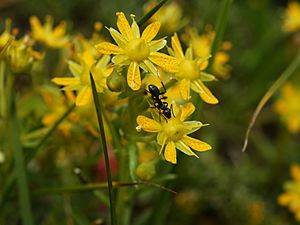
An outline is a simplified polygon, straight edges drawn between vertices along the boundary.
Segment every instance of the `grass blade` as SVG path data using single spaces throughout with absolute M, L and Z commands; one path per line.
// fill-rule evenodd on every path
M 227 23 L 228 19 L 228 15 L 230 10 L 230 7 L 233 1 L 234 0 L 223 0 L 221 9 L 219 11 L 216 23 L 216 33 L 211 49 L 211 53 L 212 57 L 209 60 L 208 72 L 209 71 L 211 71 L 215 56 L 221 42 L 223 38 Z
M 19 130 L 19 126 L 16 112 L 15 99 L 14 91 L 12 91 L 11 98 L 11 105 L 10 109 L 11 115 L 10 134 L 11 144 L 14 156 L 14 161 L 15 165 L 14 165 L 17 182 L 18 188 L 19 199 L 20 209 L 22 221 L 24 225 L 33 225 L 33 218 L 30 204 L 30 200 L 28 187 L 28 183 L 26 174 L 26 170 L 22 146 L 20 141 Z
M 248 125 L 246 133 L 242 150 L 243 152 L 246 150 L 248 143 L 249 136 L 252 129 L 259 114 L 267 102 L 272 96 L 284 83 L 300 66 L 300 52 L 297 56 L 287 68 L 273 84 L 265 94 L 260 101 L 255 110 L 251 118 L 249 125 Z
M 99 128 L 100 130 L 100 141 L 102 145 L 105 162 L 107 177 L 108 188 L 110 204 L 110 209 L 111 223 L 112 225 L 116 225 L 115 209 L 115 205 L 113 193 L 113 188 L 111 175 L 110 166 L 109 160 L 107 147 L 105 134 L 103 121 L 102 116 L 102 107 L 100 103 L 99 105 L 99 98 L 100 98 L 97 93 L 95 83 L 92 75 L 90 72 L 90 78 L 93 95 L 94 102 L 96 110 Z
M 163 0 L 160 2 L 154 7 L 145 15 L 136 23 L 140 26 L 142 26 L 158 11 L 167 1 L 167 0 Z

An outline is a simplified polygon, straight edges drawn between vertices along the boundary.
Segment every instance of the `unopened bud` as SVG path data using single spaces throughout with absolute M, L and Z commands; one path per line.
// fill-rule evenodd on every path
M 106 82 L 109 89 L 110 90 L 113 92 L 120 92 L 124 90 L 126 86 L 126 81 L 124 77 L 122 75 L 115 71 L 113 71 L 113 73 L 107 78 Z
M 154 161 L 149 161 L 151 162 L 146 162 L 142 163 L 137 167 L 136 172 L 137 177 L 141 179 L 142 180 L 149 180 L 154 177 L 155 173 L 156 175 L 155 165 Z

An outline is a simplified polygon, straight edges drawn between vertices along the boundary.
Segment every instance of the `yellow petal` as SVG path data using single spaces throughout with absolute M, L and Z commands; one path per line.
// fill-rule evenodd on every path
M 82 66 L 77 63 L 70 60 L 68 62 L 69 71 L 70 70 L 73 76 L 78 77 L 79 77 L 82 72 L 83 69 Z
M 194 112 L 195 108 L 193 104 L 191 103 L 187 103 L 182 106 L 181 107 L 181 111 L 180 120 L 183 121 Z
M 150 42 L 157 34 L 160 28 L 160 22 L 156 21 L 158 22 L 154 22 L 147 26 L 144 31 L 143 30 L 142 36 L 141 38 L 145 40 L 147 41 L 145 42 Z
M 176 164 L 177 163 L 176 150 L 174 142 L 169 142 L 166 146 L 164 154 L 166 160 L 174 164 Z
M 161 129 L 161 124 L 160 124 L 154 120 L 144 116 L 142 116 L 141 115 L 137 117 L 137 122 L 139 126 L 141 126 L 144 131 L 149 132 L 159 132 Z
M 30 23 L 34 36 L 37 34 L 42 34 L 43 29 L 39 20 L 36 16 L 31 16 L 30 19 Z
M 51 81 L 56 84 L 59 85 L 67 86 L 70 85 L 76 85 L 80 84 L 80 78 L 78 77 L 73 77 L 75 78 L 69 77 L 56 77 L 51 80 Z
M 211 149 L 211 146 L 208 144 L 197 139 L 193 138 L 190 137 L 185 135 L 186 136 L 183 136 L 182 140 L 185 144 L 189 146 L 193 149 L 197 151 L 206 151 Z
M 193 55 L 192 48 L 188 48 L 185 53 L 185 59 L 189 60 L 193 60 Z
M 105 54 L 113 54 L 115 55 L 122 54 L 123 50 L 119 46 L 112 44 L 108 42 L 102 42 L 98 44 L 95 47 L 100 53 Z
M 190 95 L 190 80 L 186 79 L 182 79 L 180 82 L 179 89 L 180 87 L 180 93 L 183 99 L 185 100 L 189 100 L 191 96 Z
M 160 76 L 158 75 L 158 71 L 157 69 L 150 60 L 145 59 L 143 62 L 146 67 L 147 71 L 149 71 L 151 73 L 156 76 Z
M 82 88 L 76 98 L 76 106 L 82 106 L 86 105 L 91 101 L 92 97 L 92 91 L 90 87 L 86 86 Z
M 134 15 L 133 18 L 132 16 L 133 20 L 131 27 L 132 33 L 134 38 L 140 38 L 140 31 L 138 26 L 134 19 Z
M 202 124 L 201 122 L 197 121 L 186 121 L 182 123 L 184 124 L 184 125 L 187 129 L 188 130 L 184 133 L 189 134 L 190 134 L 200 129 L 201 127 L 209 125 L 207 124 Z
M 56 37 L 60 37 L 64 35 L 66 31 L 66 24 L 67 26 L 66 22 L 62 21 L 64 22 L 62 22 L 58 25 L 57 25 L 53 31 L 53 35 Z
M 300 166 L 296 164 L 292 164 L 291 169 L 290 167 L 290 172 L 292 176 L 295 180 L 300 181 Z
M 128 69 L 127 76 L 127 82 L 129 86 L 132 90 L 138 90 L 141 86 L 141 79 L 139 67 L 137 62 L 131 62 Z
M 277 200 L 279 205 L 283 205 L 284 206 L 289 204 L 295 197 L 292 193 L 284 193 L 280 195 L 279 196 Z
M 123 46 L 124 48 L 127 42 L 123 36 L 116 30 L 112 28 L 109 28 L 109 31 L 111 35 L 117 44 L 119 46 L 123 48 Z
M 164 47 L 167 43 L 167 41 L 163 39 L 159 39 L 159 40 L 152 41 L 149 43 L 148 44 L 150 48 L 150 52 L 154 52 L 158 51 Z
M 184 143 L 184 142 L 180 140 L 181 141 L 178 141 L 174 144 L 176 144 L 176 148 L 177 148 L 182 152 L 187 155 L 192 156 L 197 156 L 195 157 L 199 158 L 190 148 L 189 146 Z
M 178 62 L 176 58 L 174 57 L 169 56 L 165 54 L 158 52 L 152 52 L 148 58 L 155 64 L 159 66 L 164 70 L 167 72 L 174 73 L 178 71 Z
M 115 64 L 126 65 L 130 64 L 130 61 L 127 55 L 117 55 L 112 58 L 112 62 Z
M 184 59 L 184 55 L 182 49 L 177 33 L 175 33 L 173 37 L 171 39 L 171 44 L 173 49 L 175 53 L 175 56 L 180 59 Z
M 132 39 L 133 36 L 131 28 L 123 12 L 117 12 L 116 14 L 118 18 L 117 21 L 117 25 L 119 30 L 126 40 L 128 40 Z
M 203 101 L 209 104 L 217 104 L 218 102 L 218 100 L 210 91 L 200 80 L 195 80 L 197 81 L 192 81 L 191 86 L 191 87 L 195 92 L 199 93 Z

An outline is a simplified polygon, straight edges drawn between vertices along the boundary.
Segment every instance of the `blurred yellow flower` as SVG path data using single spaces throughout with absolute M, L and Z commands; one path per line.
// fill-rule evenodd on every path
M 153 132 L 158 133 L 157 137 L 157 141 L 160 146 L 161 144 L 160 155 L 165 146 L 164 155 L 165 159 L 173 164 L 177 164 L 176 148 L 188 155 L 198 157 L 191 149 L 191 148 L 197 151 L 205 151 L 211 149 L 210 145 L 194 138 L 189 137 L 188 135 L 196 131 L 202 127 L 207 125 L 197 121 L 183 121 L 194 112 L 195 108 L 190 102 L 184 105 L 179 107 L 174 103 L 174 109 L 175 117 L 172 117 L 166 121 L 167 120 L 161 119 L 160 122 L 141 115 L 137 117 L 137 122 L 140 128 L 147 132 Z
M 293 133 L 298 132 L 300 128 L 300 103 L 299 105 L 300 99 L 300 89 L 289 83 L 284 85 L 281 91 L 281 95 L 279 99 L 275 102 L 274 107 L 275 111 L 279 114 L 283 122 L 286 123 L 288 130 Z
M 178 30 L 188 23 L 188 19 L 187 18 L 183 18 L 183 14 L 182 10 L 180 6 L 177 2 L 173 1 L 172 1 L 168 4 L 166 4 L 157 11 L 149 20 L 150 22 L 159 21 L 160 21 L 161 25 L 161 27 L 160 32 L 164 34 L 170 34 Z M 151 9 L 157 5 L 157 2 L 153 1 L 150 1 L 145 7 L 145 12 L 148 13 Z
M 117 12 L 117 25 L 120 33 L 113 28 L 109 28 L 109 32 L 117 44 L 117 46 L 108 42 L 103 42 L 95 46 L 99 52 L 103 54 L 110 54 L 117 55 L 112 58 L 113 63 L 121 65 L 129 65 L 127 76 L 127 82 L 131 89 L 138 90 L 141 86 L 141 79 L 139 67 L 141 67 L 144 71 L 148 71 L 155 75 L 158 75 L 157 69 L 153 64 L 153 63 L 159 66 L 167 72 L 176 72 L 178 64 L 176 58 L 164 54 L 157 51 L 163 48 L 166 44 L 166 40 L 162 39 L 152 41 L 160 29 L 160 22 L 154 22 L 147 26 L 141 36 L 139 28 L 134 18 L 134 15 L 130 15 L 133 21 L 131 27 L 130 26 L 123 12 Z
M 208 60 L 210 56 L 208 55 L 204 57 L 198 57 L 193 60 L 193 53 L 191 48 L 187 49 L 185 54 L 184 54 L 178 37 L 176 33 L 175 33 L 171 40 L 172 48 L 168 50 L 177 58 L 179 62 L 178 71 L 174 75 L 180 82 L 180 90 L 182 97 L 186 100 L 190 99 L 190 89 L 191 89 L 199 94 L 203 101 L 210 104 L 217 104 L 218 100 L 203 83 L 203 81 L 212 81 L 217 79 L 214 76 L 205 72 L 204 71 L 208 64 Z
M 90 72 L 91 72 L 95 81 L 96 88 L 98 93 L 104 92 L 107 88 L 106 82 L 106 78 L 113 72 L 113 68 L 107 64 L 110 62 L 110 56 L 106 55 L 101 58 L 96 64 L 95 60 L 89 51 L 84 51 L 79 57 L 80 64 L 73 61 L 68 61 L 70 71 L 74 77 L 56 77 L 51 80 L 56 84 L 64 86 L 63 90 L 70 90 L 74 91 L 75 90 L 79 92 L 76 98 L 76 105 L 79 106 L 87 105 L 92 99 L 92 90 L 90 82 Z
M 278 197 L 278 203 L 283 206 L 287 206 L 291 212 L 292 211 L 295 215 L 296 221 L 300 221 L 300 166 L 296 164 L 292 164 L 294 165 L 291 165 L 290 172 L 293 179 L 292 181 L 285 182 L 284 184 L 284 188 L 285 192 Z
M 285 11 L 284 16 L 284 22 L 283 20 L 282 30 L 285 32 L 292 32 L 296 31 L 300 29 L 300 5 L 297 1 L 293 1 L 289 3 Z
M 38 52 L 33 50 L 31 42 L 29 36 L 25 35 L 24 37 L 19 40 L 13 40 L 7 50 L 6 55 L 7 61 L 11 69 L 14 73 L 27 72 L 31 69 L 34 63 L 39 61 L 43 59 L 43 55 L 42 54 Z
M 189 45 L 191 45 L 195 53 L 196 57 L 205 57 L 211 53 L 211 49 L 215 35 L 215 33 L 210 26 L 207 26 L 206 31 L 206 33 L 199 35 L 195 29 L 188 29 L 187 32 L 187 37 Z M 230 58 L 227 52 L 231 47 L 231 43 L 229 42 L 223 42 L 219 51 L 217 51 L 214 60 L 212 67 L 212 72 L 217 76 L 225 79 L 229 77 L 231 68 L 228 64 L 228 62 Z
M 65 35 L 66 31 L 66 22 L 64 21 L 62 22 L 53 29 L 53 18 L 50 16 L 46 16 L 44 26 L 42 26 L 39 20 L 36 16 L 31 16 L 30 19 L 30 23 L 32 31 L 32 35 L 35 40 L 40 42 L 46 45 L 47 47 L 52 48 L 61 48 L 65 47 L 68 42 L 68 37 Z
M 50 127 L 54 125 L 66 111 L 68 107 L 69 104 L 73 102 L 75 98 L 72 93 L 73 92 L 66 92 L 66 95 L 64 95 L 55 88 L 50 87 L 46 86 L 42 86 L 39 90 L 47 107 L 47 113 L 43 116 L 42 120 L 42 124 L 47 127 Z M 66 137 L 66 136 L 70 136 L 70 132 L 72 127 L 72 123 L 69 118 L 76 116 L 74 112 L 72 112 L 68 117 L 68 118 L 61 123 L 58 128 L 58 131 Z

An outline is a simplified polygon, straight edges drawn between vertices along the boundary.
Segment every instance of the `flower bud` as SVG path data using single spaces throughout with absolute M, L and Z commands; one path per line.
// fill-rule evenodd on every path
M 142 180 L 149 180 L 154 177 L 155 173 L 156 175 L 155 165 L 154 161 L 148 161 L 150 162 L 146 162 L 142 163 L 137 167 L 136 172 L 137 177 L 141 179 Z
M 110 90 L 113 92 L 120 92 L 124 90 L 126 86 L 126 81 L 124 77 L 116 71 L 112 71 L 114 72 L 107 78 L 106 82 L 109 89 Z

